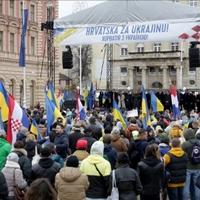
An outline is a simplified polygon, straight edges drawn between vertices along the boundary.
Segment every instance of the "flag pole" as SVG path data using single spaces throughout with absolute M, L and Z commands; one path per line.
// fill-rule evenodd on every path
M 182 89 L 183 79 L 182 81 L 183 77 L 182 79 L 183 75 L 183 39 L 181 39 L 181 43 L 180 46 L 181 50 L 180 57 L 180 75 L 179 79 L 180 77 L 180 82 L 179 86 L 180 88 L 178 89 Z
M 26 66 L 24 66 L 23 69 L 23 107 L 26 108 Z M 23 19 L 22 17 L 23 22 L 22 25 L 24 23 L 25 17 L 25 13 L 24 12 L 25 8 L 25 4 L 24 0 L 23 1 Z
M 79 63 L 80 61 L 79 65 L 80 63 L 80 87 L 79 85 L 80 89 L 79 88 L 80 92 L 80 96 L 82 93 L 82 45 L 80 45 L 80 55 L 79 59 L 80 57 Z

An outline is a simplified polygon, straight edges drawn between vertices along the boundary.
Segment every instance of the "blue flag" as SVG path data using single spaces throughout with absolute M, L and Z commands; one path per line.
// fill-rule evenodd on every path
M 25 57 L 25 49 L 26 39 L 25 41 L 26 37 L 27 26 L 28 18 L 28 9 L 24 9 L 23 12 L 22 27 L 21 42 L 20 50 L 19 61 L 19 66 L 24 67 L 26 66 Z
M 93 87 L 93 83 L 91 83 L 91 85 L 89 93 L 87 98 L 88 100 L 87 104 L 88 108 L 88 109 L 92 109 L 94 107 L 95 99 L 95 91 Z

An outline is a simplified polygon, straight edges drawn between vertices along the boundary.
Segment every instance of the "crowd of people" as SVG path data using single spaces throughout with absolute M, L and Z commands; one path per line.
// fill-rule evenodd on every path
M 151 123 L 145 130 L 140 117 L 133 117 L 127 118 L 127 127 L 123 128 L 122 124 L 119 120 L 115 120 L 111 112 L 93 109 L 87 112 L 86 119 L 83 121 L 76 119 L 76 113 L 68 109 L 62 111 L 64 118 L 57 118 L 51 128 L 50 132 L 47 131 L 47 124 L 45 112 L 43 108 L 39 107 L 27 112 L 30 118 L 35 120 L 37 124 L 39 133 L 36 135 L 27 129 L 21 128 L 17 135 L 17 139 L 13 146 L 6 141 L 6 128 L 0 130 L 0 199 L 5 200 L 23 199 L 30 200 L 84 200 L 82 199 L 90 200 L 94 199 L 99 200 L 113 199 L 114 192 L 119 194 L 118 200 L 136 200 L 140 198 L 142 200 L 196 200 L 200 199 L 200 121 L 198 112 L 194 110 L 190 111 L 182 110 L 181 114 L 179 119 L 173 119 L 171 112 L 167 109 L 162 113 L 158 113 L 152 114 Z

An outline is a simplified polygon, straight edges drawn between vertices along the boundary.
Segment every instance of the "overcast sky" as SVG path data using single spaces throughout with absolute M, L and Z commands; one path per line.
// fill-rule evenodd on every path
M 90 7 L 100 3 L 104 1 L 71 1 L 63 0 L 59 0 L 59 17 L 63 17 L 67 15 L 72 14 L 74 12 L 76 12 L 80 10 L 81 9 Z

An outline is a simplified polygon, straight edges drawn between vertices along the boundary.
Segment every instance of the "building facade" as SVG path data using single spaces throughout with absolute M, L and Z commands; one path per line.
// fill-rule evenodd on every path
M 112 62 L 113 66 L 112 75 L 112 89 L 121 89 L 123 90 L 129 88 L 134 90 L 135 92 L 140 91 L 142 83 L 146 89 L 156 89 L 160 88 L 164 89 L 168 89 L 171 83 L 176 84 L 177 88 L 181 89 L 185 87 L 189 89 L 196 89 L 200 87 L 199 73 L 199 69 L 196 69 L 196 71 L 189 71 L 189 65 L 188 50 L 190 45 L 186 40 L 183 44 L 183 49 L 182 53 L 183 57 L 182 63 L 181 62 L 181 53 L 180 42 L 174 41 L 166 42 L 162 42 L 158 41 L 153 43 L 152 42 L 140 43 L 133 43 L 121 45 L 113 45 L 113 58 Z M 190 6 L 200 6 L 200 0 L 174 0 L 173 3 L 182 3 L 187 4 Z M 182 73 L 181 70 L 181 63 L 182 65 Z
M 47 47 L 46 40 L 47 36 L 45 31 L 41 31 L 41 23 L 46 22 L 47 20 L 47 8 L 50 6 L 54 8 L 54 17 L 56 18 L 58 15 L 58 0 L 0 0 L 0 79 L 4 84 L 6 88 L 15 98 L 22 106 L 23 102 L 23 68 L 19 67 L 19 55 L 21 38 L 22 26 L 23 4 L 24 1 L 24 7 L 29 9 L 29 14 L 27 31 L 26 36 L 26 106 L 29 107 L 36 105 L 39 101 L 43 106 L 44 100 L 44 91 L 45 85 L 48 79 L 47 70 Z M 54 70 L 56 71 L 55 78 L 56 86 L 58 86 L 58 70 Z M 57 61 L 55 65 L 57 69 Z

